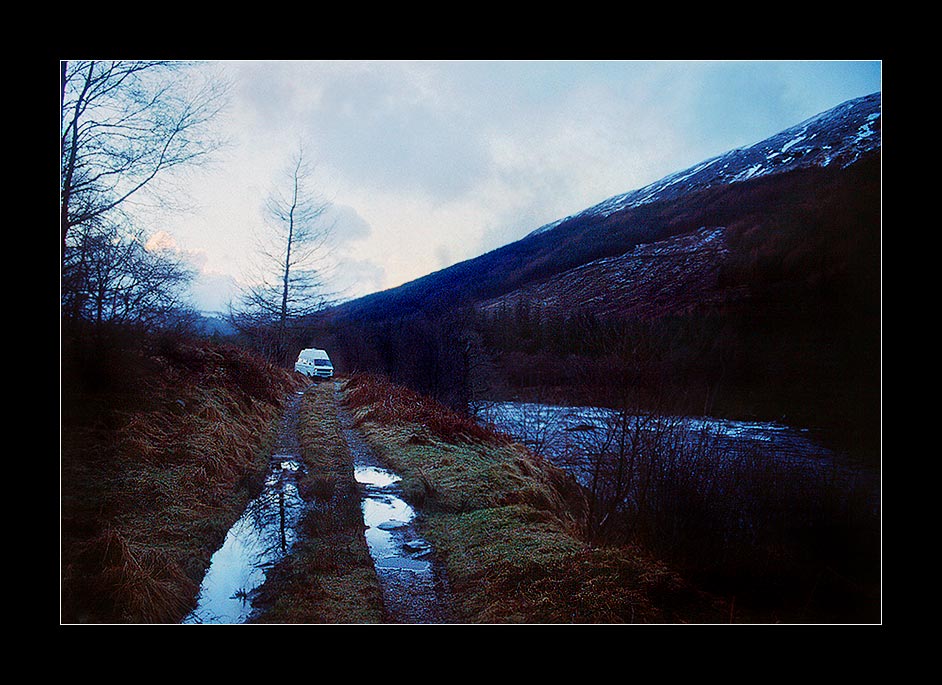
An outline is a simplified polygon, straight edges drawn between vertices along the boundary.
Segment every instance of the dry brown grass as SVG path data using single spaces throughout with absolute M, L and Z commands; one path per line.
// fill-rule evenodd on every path
M 392 383 L 383 376 L 363 374 L 352 377 L 345 385 L 346 403 L 353 409 L 366 408 L 365 412 L 358 417 L 358 425 L 366 421 L 385 424 L 407 423 L 423 427 L 428 435 L 417 433 L 411 438 L 415 442 L 421 442 L 430 436 L 452 443 L 480 442 L 494 444 L 507 444 L 511 442 L 510 438 L 490 427 L 481 425 L 469 417 L 457 413 L 432 399 Z
M 119 387 L 70 386 L 62 395 L 70 420 L 63 424 L 61 466 L 62 516 L 62 622 L 159 623 L 179 621 L 193 602 L 210 556 L 261 480 L 268 458 L 263 448 L 271 441 L 281 409 L 280 399 L 296 387 L 297 379 L 237 349 L 173 338 L 131 351 L 121 350 L 124 359 L 136 357 L 134 374 L 126 374 L 129 382 Z M 85 402 L 94 402 L 95 414 L 72 408 Z
M 77 544 L 76 558 L 88 567 L 99 566 L 100 572 L 95 575 L 73 579 L 73 583 L 87 583 L 88 587 L 80 588 L 95 597 L 97 606 L 93 610 L 95 615 L 107 615 L 109 622 L 129 623 L 165 623 L 177 621 L 188 609 L 189 595 L 197 593 L 199 583 L 186 575 L 179 564 L 161 550 L 133 543 L 126 535 L 109 526 L 96 536 Z

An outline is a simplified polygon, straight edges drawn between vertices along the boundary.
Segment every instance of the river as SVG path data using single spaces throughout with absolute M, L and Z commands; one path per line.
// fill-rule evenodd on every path
M 644 443 L 646 449 L 657 448 L 689 462 L 706 457 L 730 461 L 754 458 L 769 460 L 798 478 L 839 480 L 847 488 L 867 490 L 874 508 L 878 507 L 880 478 L 876 468 L 859 462 L 824 445 L 811 430 L 793 427 L 774 422 L 742 421 L 708 417 L 688 417 L 634 414 L 623 417 L 611 409 L 587 406 L 571 406 L 521 402 L 482 402 L 474 412 L 480 421 L 491 424 L 529 447 L 535 452 L 571 472 L 585 485 L 593 456 L 606 449 L 611 450 L 621 433 Z

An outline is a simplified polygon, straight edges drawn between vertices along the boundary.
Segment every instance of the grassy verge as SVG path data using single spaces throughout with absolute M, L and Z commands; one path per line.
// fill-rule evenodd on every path
M 281 399 L 295 386 L 293 377 L 233 348 L 169 337 L 135 342 L 105 340 L 88 347 L 72 342 L 63 351 L 61 462 L 61 619 L 63 623 L 176 623 L 192 608 L 210 558 L 245 505 L 260 489 L 281 410 Z
M 320 383 L 307 392 L 302 399 L 299 422 L 299 437 L 305 472 L 299 487 L 301 495 L 311 505 L 303 518 L 293 554 L 270 570 L 253 604 L 260 613 L 257 623 L 377 623 L 384 621 L 382 595 L 371 556 L 365 541 L 359 493 L 354 479 L 352 460 L 339 426 L 332 383 Z
M 566 474 L 500 434 L 481 427 L 431 401 L 377 377 L 356 376 L 344 385 L 344 401 L 354 414 L 358 427 L 383 461 L 403 479 L 404 496 L 421 512 L 420 525 L 444 564 L 458 603 L 459 621 L 469 623 L 610 623 L 717 622 L 726 619 L 727 608 L 687 586 L 676 574 L 635 547 L 595 549 L 584 542 L 586 502 L 577 484 Z

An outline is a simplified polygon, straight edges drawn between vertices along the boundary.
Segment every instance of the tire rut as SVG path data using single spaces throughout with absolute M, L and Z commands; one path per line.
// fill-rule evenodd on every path
M 454 622 L 453 604 L 448 582 L 431 546 L 421 535 L 421 512 L 415 512 L 403 499 L 397 476 L 386 470 L 379 458 L 354 425 L 353 416 L 343 407 L 338 390 L 335 394 L 341 430 L 352 457 L 360 488 L 367 539 L 381 585 L 389 623 L 409 624 L 441 624 Z M 372 483 L 364 473 L 381 474 L 383 484 Z M 376 510 L 383 519 L 380 523 L 376 519 Z

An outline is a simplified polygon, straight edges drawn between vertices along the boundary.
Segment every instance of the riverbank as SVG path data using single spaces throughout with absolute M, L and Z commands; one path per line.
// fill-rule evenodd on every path
M 635 547 L 596 549 L 585 542 L 586 500 L 571 476 L 507 438 L 454 413 L 421 396 L 377 378 L 356 376 L 343 386 L 344 405 L 353 413 L 356 426 L 387 467 L 401 476 L 404 496 L 419 512 L 418 524 L 441 560 L 455 596 L 458 623 L 708 623 L 729 621 L 730 609 L 726 602 L 697 591 L 665 566 Z

